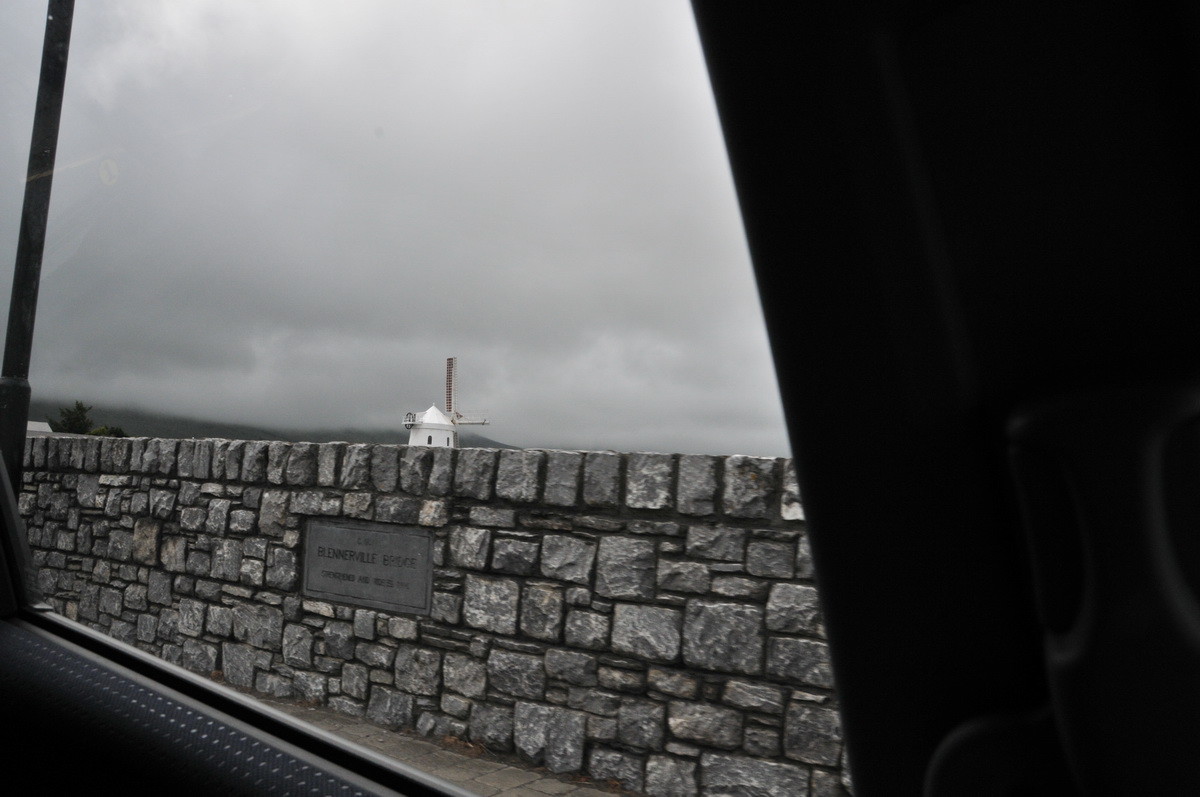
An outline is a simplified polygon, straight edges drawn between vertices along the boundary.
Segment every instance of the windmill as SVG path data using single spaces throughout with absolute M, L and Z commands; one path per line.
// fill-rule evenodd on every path
M 488 425 L 488 420 L 480 415 L 469 415 L 460 411 L 457 406 L 456 387 L 457 357 L 450 357 L 446 359 L 445 412 L 441 411 L 434 405 L 422 413 L 407 412 L 404 421 L 405 428 L 410 430 L 409 445 L 451 447 L 459 447 L 458 425 Z

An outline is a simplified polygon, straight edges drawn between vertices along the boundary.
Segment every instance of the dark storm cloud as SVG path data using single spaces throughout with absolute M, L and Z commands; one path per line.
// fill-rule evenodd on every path
M 250 3 L 213 1 L 189 3 L 88 2 L 77 9 L 32 374 L 35 392 L 281 426 L 388 426 L 440 399 L 443 357 L 460 357 L 461 404 L 491 412 L 493 436 L 520 445 L 786 454 L 786 445 L 763 331 L 715 117 L 688 8 L 684 2 Z M 32 100 L 41 17 L 19 2 L 0 8 L 8 51 L 34 61 L 4 89 L 5 109 Z M 25 153 L 29 114 L 3 129 L 5 153 Z M 20 205 L 19 189 L 2 196 L 6 222 Z

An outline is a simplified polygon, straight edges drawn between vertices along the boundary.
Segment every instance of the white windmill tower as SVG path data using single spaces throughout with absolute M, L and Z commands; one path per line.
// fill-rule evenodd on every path
M 457 357 L 451 357 L 446 360 L 445 410 L 441 411 L 434 405 L 425 411 L 419 413 L 407 412 L 404 421 L 405 428 L 410 430 L 409 445 L 420 446 L 458 447 L 459 443 L 457 427 L 461 425 L 488 425 L 488 420 L 481 416 L 470 416 L 459 411 L 456 396 L 456 381 Z

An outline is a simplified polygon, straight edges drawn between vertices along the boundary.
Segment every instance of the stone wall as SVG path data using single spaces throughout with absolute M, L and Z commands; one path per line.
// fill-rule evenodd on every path
M 791 462 L 766 458 L 235 441 L 49 437 L 30 438 L 20 501 L 43 591 L 58 612 L 164 659 L 246 690 L 316 702 L 390 727 L 413 726 L 422 733 L 459 737 L 518 754 L 555 772 L 580 772 L 653 795 L 752 793 L 841 795 L 842 748 L 836 701 Z M 306 599 L 300 582 L 307 523 L 332 517 L 427 528 L 434 532 L 432 612 L 426 617 Z

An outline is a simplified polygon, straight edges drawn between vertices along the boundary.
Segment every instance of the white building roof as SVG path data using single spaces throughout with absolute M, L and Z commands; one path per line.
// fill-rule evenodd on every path
M 434 405 L 430 405 L 432 406 L 421 414 L 418 419 L 418 423 L 426 425 L 440 425 L 449 427 L 453 425 L 451 419 Z

